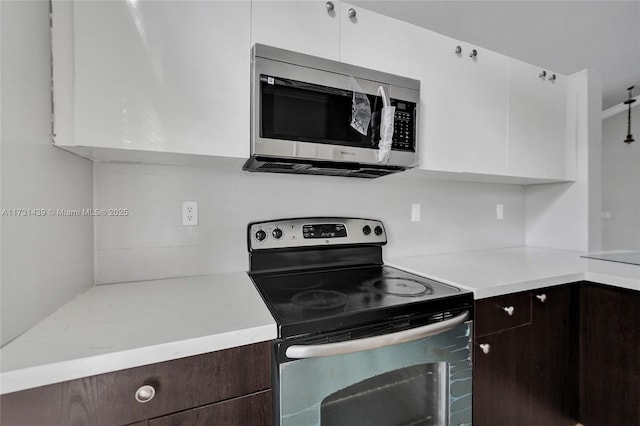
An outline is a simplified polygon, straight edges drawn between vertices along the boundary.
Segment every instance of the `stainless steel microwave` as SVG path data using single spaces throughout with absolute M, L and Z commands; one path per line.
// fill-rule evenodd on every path
M 251 107 L 251 156 L 243 168 L 250 171 L 334 175 L 373 178 L 408 169 L 418 164 L 417 126 L 420 81 L 260 44 L 255 44 L 252 50 Z M 393 123 L 393 136 L 391 140 L 388 126 L 383 126 L 387 131 L 386 156 L 380 156 L 381 123 L 383 114 Z

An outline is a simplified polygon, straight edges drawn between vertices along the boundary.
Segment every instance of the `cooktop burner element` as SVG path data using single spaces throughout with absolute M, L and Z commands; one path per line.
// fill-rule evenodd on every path
M 427 284 L 411 278 L 387 277 L 380 278 L 376 278 L 365 285 L 373 291 L 399 296 L 410 297 L 419 296 L 427 294 L 430 295 L 434 293 L 433 288 Z
M 297 294 L 292 297 L 292 302 L 296 305 L 308 309 L 326 310 L 339 308 L 345 305 L 348 297 L 342 292 L 327 290 L 309 290 Z

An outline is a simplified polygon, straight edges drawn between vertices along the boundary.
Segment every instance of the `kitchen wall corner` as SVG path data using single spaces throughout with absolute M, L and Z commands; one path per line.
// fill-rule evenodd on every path
M 56 215 L 56 209 L 75 209 L 90 208 L 92 204 L 92 163 L 53 147 L 50 140 L 51 124 L 49 8 L 49 1 L 1 1 L 0 6 L 0 40 L 2 53 L 0 90 L 1 110 L 1 209 L 35 209 L 21 214 L 3 214 L 1 220 L 2 230 L 0 272 L 1 313 L 0 346 L 5 344 L 28 329 L 78 294 L 93 285 L 93 222 L 91 217 Z M 43 216 L 37 215 L 34 210 L 55 210 Z
M 636 107 L 632 109 L 632 127 L 631 131 L 636 141 L 630 144 L 623 143 L 627 133 L 627 111 L 622 112 L 603 120 L 602 159 L 602 240 L 603 250 L 627 250 L 640 251 L 640 108 Z

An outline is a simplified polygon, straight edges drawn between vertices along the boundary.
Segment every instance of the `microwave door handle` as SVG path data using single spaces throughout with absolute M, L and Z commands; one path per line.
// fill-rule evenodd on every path
M 285 353 L 288 358 L 293 359 L 315 358 L 346 354 L 368 350 L 376 349 L 384 347 L 413 341 L 445 332 L 463 323 L 468 319 L 470 315 L 469 310 L 464 312 L 452 318 L 436 323 L 398 332 L 348 341 L 314 345 L 293 345 L 288 347 Z

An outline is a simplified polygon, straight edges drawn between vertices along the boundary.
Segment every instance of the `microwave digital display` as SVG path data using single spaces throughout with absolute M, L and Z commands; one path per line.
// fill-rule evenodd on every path
M 346 228 L 344 224 L 316 224 L 312 225 L 303 225 L 303 238 L 307 239 L 326 238 L 334 238 L 347 237 L 347 233 Z

